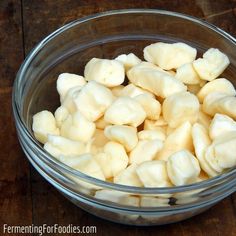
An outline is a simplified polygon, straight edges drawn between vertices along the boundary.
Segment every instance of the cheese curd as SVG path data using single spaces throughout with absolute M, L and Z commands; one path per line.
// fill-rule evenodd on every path
M 127 76 L 131 83 L 142 88 L 151 92 L 160 97 L 165 98 L 173 94 L 187 90 L 187 88 L 182 82 L 178 80 L 173 76 L 165 72 L 150 68 L 143 68 L 139 65 L 132 67 L 127 73 Z
M 104 120 L 109 123 L 117 125 L 130 125 L 136 127 L 140 125 L 144 121 L 146 117 L 146 113 L 142 106 L 135 100 L 129 97 L 120 97 L 116 99 L 106 111 L 104 116 Z
M 158 139 L 162 141 L 164 141 L 166 137 L 166 136 L 163 132 L 156 130 L 143 130 L 139 132 L 138 133 L 138 139 L 141 140 L 153 140 Z
M 219 166 L 224 169 L 230 168 L 236 165 L 236 158 L 235 154 L 236 148 L 236 137 L 232 137 L 231 139 L 223 141 L 214 145 L 215 157 Z
M 136 128 L 130 126 L 120 125 L 114 125 L 112 126 L 107 126 L 104 131 L 105 136 L 109 139 L 113 141 L 115 141 L 122 144 L 125 148 L 127 152 L 130 152 L 137 144 L 138 143 L 137 130 Z
M 65 107 L 61 106 L 57 108 L 54 114 L 56 122 L 57 127 L 59 127 L 60 128 L 62 124 L 67 118 L 69 116 L 69 112 L 68 111 Z
M 207 114 L 211 116 L 214 116 L 218 111 L 218 101 L 222 98 L 223 98 L 227 96 L 225 93 L 213 92 L 209 94 L 204 98 L 204 100 L 202 106 L 202 110 Z
M 145 94 L 150 96 L 153 97 L 154 97 L 154 95 L 148 91 L 136 86 L 135 85 L 131 83 L 131 84 L 126 85 L 128 86 L 122 87 L 124 88 L 120 91 L 119 96 L 127 96 L 133 98 L 139 95 Z
M 196 58 L 197 53 L 196 49 L 184 43 L 166 43 L 158 42 L 145 47 L 143 51 L 145 62 L 132 53 L 119 55 L 114 59 L 107 59 L 93 58 L 85 65 L 84 76 L 68 73 L 63 73 L 58 76 L 56 87 L 59 95 L 61 104 L 55 111 L 54 115 L 49 111 L 44 110 L 34 115 L 32 127 L 35 138 L 42 143 L 45 150 L 64 164 L 95 178 L 121 185 L 152 188 L 178 186 L 195 183 L 218 175 L 232 167 L 236 166 L 236 91 L 232 83 L 225 78 L 219 78 L 220 74 L 225 70 L 229 63 L 228 57 L 222 52 L 212 47 L 204 53 L 202 58 Z M 68 177 L 97 198 L 131 206 L 164 206 L 170 204 L 172 195 L 176 200 L 176 204 L 180 204 L 195 201 L 192 195 L 205 189 L 183 193 L 143 195 L 139 197 L 118 191 L 105 189 L 101 186 L 97 186 L 68 175 Z
M 208 129 L 210 125 L 212 117 L 211 117 L 204 112 L 202 111 L 202 107 L 201 107 L 199 112 L 198 115 L 197 123 L 199 123 L 204 126 L 204 127 Z
M 201 170 L 198 161 L 190 152 L 186 150 L 182 150 L 182 151 L 177 152 L 170 156 L 167 162 L 167 172 L 170 179 L 173 184 L 177 186 L 188 184 L 190 184 L 196 182 Z
M 69 139 L 60 136 L 54 135 L 48 135 L 48 140 L 44 145 L 44 149 L 50 153 L 53 156 L 57 158 L 61 155 L 66 156 L 77 156 L 85 153 L 86 151 L 85 143 L 77 141 L 73 141 Z
M 56 121 L 52 113 L 46 110 L 45 110 L 38 113 L 33 116 L 33 123 L 32 128 L 36 139 L 43 144 L 47 142 L 49 133 L 50 134 L 53 135 L 59 135 L 60 132 L 56 125 Z
M 223 97 L 216 102 L 218 102 L 217 107 L 217 112 L 227 115 L 232 118 L 235 119 L 236 119 L 236 97 L 234 96 L 227 96 Z
M 200 78 L 204 80 L 211 81 L 215 79 L 226 69 L 230 62 L 227 56 L 219 50 L 215 48 L 210 48 L 203 54 L 203 58 L 200 58 L 194 61 L 193 64 L 194 68 L 200 77 Z
M 142 187 L 143 185 L 137 174 L 136 169 L 138 165 L 137 164 L 134 164 L 130 165 L 125 169 L 119 173 L 119 174 L 115 176 L 113 181 L 118 184 L 132 186 L 138 187 Z
M 136 169 L 137 174 L 139 177 L 139 178 L 145 187 L 170 187 L 171 185 L 167 172 L 166 162 L 164 161 L 154 160 L 152 161 L 147 161 L 140 164 Z
M 217 174 L 223 171 L 223 167 L 222 169 L 218 164 L 218 162 L 216 158 L 215 159 L 215 154 L 214 145 L 209 145 L 211 146 L 207 147 L 205 154 L 205 159 L 208 164 L 213 170 L 217 172 Z
M 102 85 L 94 81 L 91 81 L 86 84 L 77 95 L 74 99 L 74 102 L 76 106 L 77 110 L 79 110 L 87 119 L 91 121 L 95 121 L 104 115 L 104 113 L 109 106 L 110 106 L 114 99 L 114 97 L 112 93 L 109 89 Z
M 209 129 L 209 134 L 211 138 L 213 140 L 223 135 L 232 131 L 236 131 L 236 122 L 231 118 L 226 115 L 216 113 L 214 117 L 211 122 Z
M 168 123 L 168 125 L 172 128 L 174 128 L 178 126 L 182 123 L 186 121 L 188 121 L 193 124 L 197 121 L 198 112 L 200 107 L 199 102 L 196 96 L 188 92 L 184 92 L 182 93 L 178 93 L 171 96 L 165 99 L 162 107 L 163 117 Z
M 111 141 L 107 143 L 106 144 L 104 147 L 104 152 L 110 156 L 110 158 L 109 162 L 106 163 L 111 169 L 112 176 L 115 176 L 127 167 L 128 163 L 128 157 L 126 152 L 123 146 L 120 144 L 116 142 Z
M 165 135 L 166 135 L 167 123 L 167 122 L 162 119 L 164 118 L 161 118 L 156 121 L 147 119 L 146 119 L 144 123 L 144 130 L 154 130 L 160 132 L 161 132 Z
M 64 73 L 60 74 L 57 80 L 57 90 L 60 96 L 61 103 L 63 101 L 68 91 L 72 88 L 79 86 L 81 87 L 85 85 L 86 83 L 86 82 L 83 76 L 76 75 L 76 74 L 67 73 Z
M 128 157 L 123 146 L 121 144 L 114 142 L 107 142 L 102 149 L 100 149 L 98 153 L 94 152 L 94 158 L 101 168 L 102 171 L 106 179 L 112 178 L 118 174 L 127 167 L 128 163 Z
M 156 159 L 159 160 L 163 160 L 167 161 L 170 156 L 174 153 L 183 149 L 184 149 L 188 150 L 192 152 L 193 150 L 193 146 L 191 134 L 192 128 L 191 124 L 188 122 L 184 122 L 184 123 L 172 131 L 167 137 L 164 143 L 163 149 L 157 154 Z
M 219 78 L 205 84 L 200 90 L 197 95 L 199 100 L 201 103 L 203 102 L 205 97 L 209 94 L 215 92 L 223 93 L 228 95 L 231 96 L 235 96 L 236 94 L 235 88 L 234 87 L 232 83 L 228 80 L 224 78 Z
M 102 189 L 104 190 L 100 190 L 96 191 L 95 195 L 94 196 L 95 198 L 103 200 L 117 203 L 125 205 L 134 206 L 139 206 L 139 201 L 140 201 L 138 197 L 128 195 L 127 193 L 119 191 L 114 190 Z
M 86 64 L 84 72 L 85 79 L 88 81 L 95 81 L 104 85 L 108 87 L 112 87 L 117 86 L 123 83 L 125 78 L 125 74 L 124 67 L 122 63 L 116 60 L 101 59 L 97 58 L 93 58 Z
M 204 112 L 212 116 L 213 116 L 217 113 L 225 114 L 234 119 L 236 119 L 236 97 L 234 96 L 229 96 L 226 94 L 224 93 L 215 92 L 211 93 L 207 96 L 206 97 L 203 102 L 203 108 Z
M 193 67 L 192 63 L 187 63 L 177 68 L 175 77 L 179 80 L 186 84 L 192 85 L 196 85 L 200 83 L 201 81 L 200 77 L 198 75 Z
M 74 87 L 70 89 L 69 89 L 64 98 L 62 102 L 61 101 L 61 106 L 66 108 L 71 114 L 77 111 L 77 108 L 75 103 L 74 100 L 80 92 L 80 91 L 82 88 L 81 86 L 78 86 Z
M 202 125 L 198 123 L 195 123 L 193 126 L 192 131 L 192 135 L 193 143 L 195 150 L 196 156 L 203 171 L 204 171 L 211 177 L 213 177 L 217 175 L 217 173 L 208 163 L 205 158 L 205 154 L 206 150 L 211 143 L 211 141 L 208 134 L 208 130 Z
M 145 110 L 147 117 L 147 119 L 154 120 L 158 120 L 159 117 L 161 112 L 161 105 L 159 101 L 152 97 L 151 97 L 147 94 L 142 94 L 135 97 L 134 98 L 143 108 Z
M 101 180 L 105 180 L 105 178 L 101 169 L 97 162 L 94 159 L 91 154 L 82 154 L 84 155 L 76 156 L 65 156 L 61 155 L 58 159 L 65 164 L 81 172 L 90 176 Z
M 139 164 L 143 162 L 153 160 L 157 154 L 162 148 L 163 146 L 163 142 L 157 139 L 155 140 L 140 140 L 134 149 L 130 152 L 129 159 L 130 163 L 134 163 Z
M 77 141 L 88 142 L 92 137 L 94 133 L 96 128 L 95 124 L 87 119 L 78 111 L 69 116 L 62 122 L 61 127 L 61 136 L 68 138 L 72 140 Z
M 141 59 L 138 58 L 135 54 L 131 53 L 127 54 L 122 54 L 116 57 L 115 60 L 119 61 L 120 62 L 124 65 L 126 71 L 127 71 L 134 66 L 140 63 L 141 63 Z
M 150 45 L 144 48 L 144 57 L 147 61 L 157 65 L 166 70 L 176 69 L 183 65 L 184 64 L 193 62 L 195 59 L 197 54 L 197 50 L 194 48 L 184 43 L 175 43 L 171 44 L 167 43 L 159 42 Z

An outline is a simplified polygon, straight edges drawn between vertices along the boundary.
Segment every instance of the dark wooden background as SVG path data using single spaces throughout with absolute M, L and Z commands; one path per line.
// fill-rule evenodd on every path
M 97 225 L 97 235 L 107 236 L 112 234 L 117 235 L 169 235 L 173 236 L 190 235 L 206 235 L 210 236 L 225 235 L 236 235 L 236 193 L 230 196 L 206 212 L 183 222 L 165 226 L 153 227 L 133 227 L 114 224 L 97 218 L 76 207 L 62 196 L 52 187 L 30 166 L 23 153 L 17 140 L 11 108 L 11 99 L 12 85 L 18 68 L 32 47 L 47 35 L 59 27 L 73 20 L 90 14 L 113 9 L 132 8 L 154 8 L 180 12 L 192 15 L 206 20 L 220 27 L 236 37 L 236 0 L 230 0 L 107 0 L 10 0 L 0 0 L 0 220 L 1 230 L 0 235 L 2 235 L 2 226 L 5 222 L 10 225 L 41 225 L 45 223 L 50 225 L 56 223 L 63 225 L 71 224 L 78 225 Z

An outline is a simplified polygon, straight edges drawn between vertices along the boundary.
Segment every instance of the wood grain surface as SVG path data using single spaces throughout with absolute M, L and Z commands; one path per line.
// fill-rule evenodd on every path
M 13 82 L 17 71 L 25 56 L 32 48 L 37 43 L 47 35 L 56 29 L 69 22 L 81 17 L 98 12 L 115 9 L 134 8 L 149 8 L 162 9 L 184 13 L 204 19 L 220 27 L 236 37 L 236 0 L 230 0 L 124 0 L 29 0 L 0 0 L 0 132 L 0 147 L 1 151 L 0 158 L 0 222 L 1 228 L 0 235 L 3 235 L 2 224 L 15 225 L 41 225 L 45 223 L 49 225 L 57 223 L 61 225 L 97 225 L 97 235 L 107 236 L 112 235 L 165 235 L 178 236 L 187 235 L 230 236 L 236 235 L 236 193 L 225 199 L 205 213 L 182 222 L 164 226 L 154 227 L 134 227 L 115 224 L 95 217 L 76 207 L 60 194 L 50 185 L 30 166 L 23 153 L 17 140 L 11 108 L 11 95 Z

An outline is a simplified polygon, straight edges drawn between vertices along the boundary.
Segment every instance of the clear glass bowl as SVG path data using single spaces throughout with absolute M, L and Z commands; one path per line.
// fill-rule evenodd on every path
M 197 48 L 200 55 L 205 50 L 211 47 L 219 48 L 229 56 L 231 64 L 222 75 L 236 84 L 236 40 L 230 35 L 218 28 L 201 20 L 184 15 L 165 11 L 137 9 L 107 12 L 79 19 L 62 27 L 47 37 L 34 48 L 23 63 L 17 75 L 14 86 L 13 97 L 13 109 L 19 140 L 26 155 L 32 164 L 42 176 L 74 203 L 83 209 L 97 216 L 116 222 L 134 225 L 157 225 L 180 221 L 204 211 L 236 190 L 236 169 L 234 168 L 221 175 L 203 182 L 185 186 L 168 188 L 143 188 L 124 186 L 101 181 L 88 176 L 65 165 L 47 153 L 35 139 L 32 132 L 32 115 L 44 109 L 54 111 L 59 104 L 59 98 L 56 91 L 56 79 L 60 73 L 67 72 L 83 74 L 83 69 L 87 61 L 93 57 L 104 58 L 113 58 L 120 54 L 132 52 L 142 58 L 142 49 L 147 45 L 155 41 L 174 42 L 185 42 Z M 106 196 L 106 200 L 93 197 L 98 189 L 108 189 L 113 196 Z M 117 196 L 116 190 L 120 191 Z

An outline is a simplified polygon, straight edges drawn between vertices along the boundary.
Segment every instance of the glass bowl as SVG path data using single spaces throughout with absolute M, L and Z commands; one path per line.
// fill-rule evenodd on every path
M 63 72 L 77 73 L 83 75 L 83 70 L 87 61 L 93 57 L 104 58 L 113 58 L 120 54 L 132 52 L 142 58 L 142 49 L 147 45 L 156 41 L 173 42 L 185 42 L 197 48 L 199 56 L 208 48 L 213 47 L 218 48 L 229 56 L 231 63 L 223 75 L 234 84 L 236 83 L 236 40 L 231 36 L 217 27 L 196 18 L 172 12 L 148 9 L 130 9 L 102 13 L 80 19 L 66 25 L 55 31 L 38 44 L 30 53 L 20 68 L 15 81 L 13 93 L 13 109 L 17 131 L 20 143 L 28 159 L 40 174 L 76 205 L 93 214 L 111 221 L 133 225 L 160 225 L 180 221 L 204 211 L 232 193 L 236 190 L 236 168 L 231 169 L 221 175 L 202 182 L 179 187 L 163 188 L 142 188 L 125 186 L 102 181 L 88 176 L 63 164 L 46 152 L 35 138 L 32 132 L 32 116 L 37 112 L 47 109 L 54 112 L 59 103 L 59 97 L 56 91 L 56 80 L 59 74 Z

